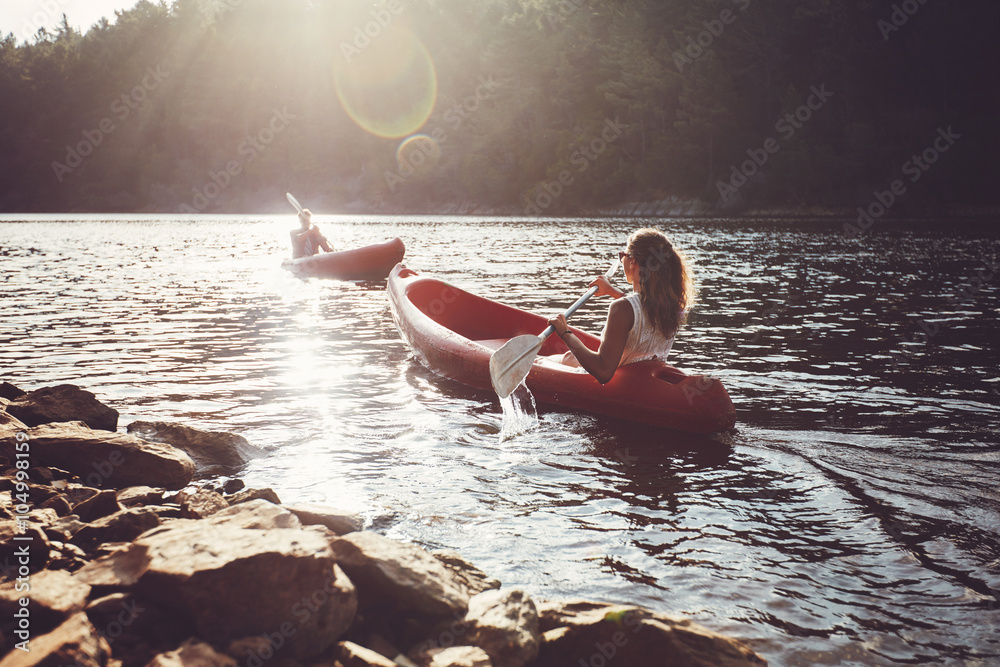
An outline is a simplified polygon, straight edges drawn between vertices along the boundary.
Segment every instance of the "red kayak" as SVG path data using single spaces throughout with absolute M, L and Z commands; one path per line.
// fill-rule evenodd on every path
M 689 375 L 665 362 L 650 360 L 620 367 L 609 384 L 602 385 L 583 369 L 566 366 L 545 356 L 565 353 L 568 347 L 554 334 L 547 338 L 526 379 L 526 384 L 538 401 L 593 412 L 627 420 L 695 433 L 706 434 L 728 430 L 735 425 L 735 408 L 720 380 L 700 375 Z M 423 364 L 436 373 L 475 387 L 492 390 L 489 363 L 492 353 L 513 337 L 526 334 L 537 335 L 548 326 L 544 317 L 468 293 L 443 281 L 424 277 L 400 264 L 391 271 L 387 286 L 393 318 L 402 336 Z M 591 349 L 598 349 L 600 338 L 573 328 L 574 333 Z
M 366 246 L 357 249 L 326 253 L 294 259 L 286 259 L 281 265 L 297 275 L 359 281 L 385 279 L 393 267 L 404 259 L 405 247 L 401 239 L 396 238 L 384 243 Z

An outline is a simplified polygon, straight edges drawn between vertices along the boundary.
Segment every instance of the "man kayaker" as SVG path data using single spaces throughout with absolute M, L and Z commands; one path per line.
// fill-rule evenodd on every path
M 603 275 L 590 284 L 599 286 L 596 295 L 612 296 L 616 300 L 611 304 L 598 351 L 591 351 L 569 329 L 565 318 L 562 314 L 548 321 L 570 350 L 560 359 L 564 364 L 582 367 L 604 385 L 611 380 L 619 366 L 655 358 L 665 362 L 677 331 L 685 321 L 687 312 L 694 300 L 694 287 L 691 272 L 686 259 L 663 233 L 654 229 L 638 229 L 631 236 L 625 250 L 619 253 L 627 283 L 633 284 L 633 293 L 628 295 L 612 286 Z
M 290 232 L 293 251 L 293 258 L 307 257 L 317 254 L 320 248 L 327 252 L 332 252 L 334 248 L 311 221 L 312 215 L 310 209 L 303 209 L 298 216 L 301 227 Z

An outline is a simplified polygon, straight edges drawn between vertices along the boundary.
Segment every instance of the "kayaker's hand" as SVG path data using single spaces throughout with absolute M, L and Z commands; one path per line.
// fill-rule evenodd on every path
M 556 334 L 560 336 L 560 337 L 568 331 L 568 324 L 564 315 L 560 313 L 559 315 L 548 320 L 548 324 L 554 327 Z
M 598 286 L 598 290 L 594 296 L 610 296 L 616 299 L 622 297 L 624 293 L 611 285 L 609 281 L 605 276 L 601 275 L 590 283 L 589 287 Z

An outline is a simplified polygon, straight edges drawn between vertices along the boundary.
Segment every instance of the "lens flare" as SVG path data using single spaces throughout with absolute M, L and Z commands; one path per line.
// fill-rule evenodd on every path
M 402 142 L 396 152 L 396 158 L 399 173 L 405 175 L 416 173 L 422 173 L 430 170 L 439 162 L 441 155 L 441 148 L 438 142 L 431 137 L 424 134 L 418 134 L 409 137 Z
M 334 66 L 335 84 L 339 100 L 347 113 L 361 128 L 377 136 L 388 138 L 400 138 L 414 133 L 427 121 L 435 106 L 437 94 L 437 77 L 432 58 L 420 40 L 407 29 L 392 24 L 377 33 L 355 42 L 354 48 L 343 49 L 336 58 Z

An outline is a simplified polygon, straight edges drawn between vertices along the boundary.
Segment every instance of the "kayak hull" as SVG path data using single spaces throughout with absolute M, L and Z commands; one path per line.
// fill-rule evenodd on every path
M 282 262 L 282 267 L 299 276 L 361 281 L 368 280 L 384 280 L 395 265 L 402 261 L 405 254 L 405 247 L 402 239 L 396 238 L 384 243 L 371 245 L 349 250 L 319 254 L 295 259 L 287 259 Z
M 626 420 L 700 434 L 709 434 L 731 429 L 735 423 L 735 407 L 719 379 L 688 374 L 664 362 L 652 360 L 619 367 L 610 383 L 602 385 L 586 371 L 561 364 L 543 356 L 566 353 L 568 347 L 554 334 L 547 338 L 525 381 L 537 401 L 606 415 Z M 544 317 L 472 294 L 439 280 L 422 277 L 401 264 L 391 270 L 387 287 L 393 319 L 401 335 L 423 365 L 438 374 L 477 388 L 492 390 L 488 361 L 493 352 L 511 338 L 525 334 L 538 335 L 547 325 Z M 601 342 L 598 337 L 573 328 L 574 333 L 590 348 L 596 350 Z

